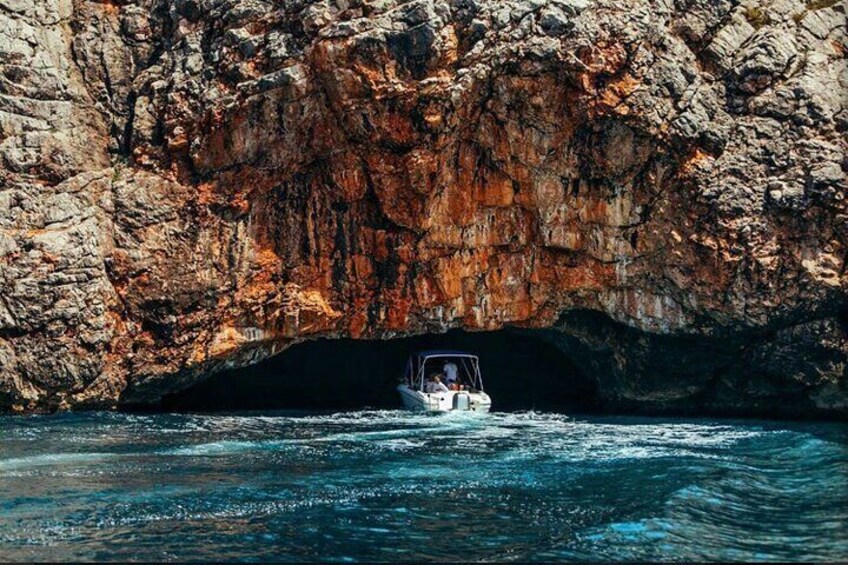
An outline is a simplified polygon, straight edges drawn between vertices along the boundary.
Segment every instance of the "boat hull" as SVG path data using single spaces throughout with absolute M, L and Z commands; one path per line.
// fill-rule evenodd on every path
M 491 405 L 491 399 L 486 393 L 480 392 L 454 391 L 435 393 L 426 393 L 414 390 L 405 385 L 399 385 L 397 389 L 401 397 L 405 409 L 413 411 L 432 412 L 448 412 L 457 411 L 480 412 L 489 412 Z

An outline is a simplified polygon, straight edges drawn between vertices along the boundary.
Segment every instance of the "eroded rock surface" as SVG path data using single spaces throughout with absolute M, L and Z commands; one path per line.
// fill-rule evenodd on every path
M 557 329 L 552 338 L 597 377 L 608 405 L 656 410 L 686 408 L 815 416 L 848 414 L 848 205 L 846 198 L 845 12 L 841 2 L 757 1 L 464 0 L 276 2 L 259 0 L 0 0 L 0 404 L 6 408 L 98 407 L 152 401 L 221 369 L 255 362 L 304 339 L 319 337 L 387 338 L 459 327 L 484 331 L 509 326 Z

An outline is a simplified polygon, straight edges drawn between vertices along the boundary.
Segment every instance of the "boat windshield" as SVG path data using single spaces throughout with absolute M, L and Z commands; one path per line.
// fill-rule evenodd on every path
M 437 376 L 447 385 L 454 383 L 472 391 L 483 391 L 483 384 L 479 364 L 479 360 L 476 355 L 460 352 L 440 352 L 424 352 L 410 357 L 407 368 L 406 375 L 407 384 L 415 390 L 425 390 L 426 383 L 432 380 Z

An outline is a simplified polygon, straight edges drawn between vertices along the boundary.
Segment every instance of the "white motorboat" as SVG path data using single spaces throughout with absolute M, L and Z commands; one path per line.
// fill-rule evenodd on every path
M 478 356 L 466 352 L 445 350 L 421 351 L 410 356 L 408 361 L 405 374 L 397 388 L 401 396 L 405 408 L 409 410 L 432 412 L 467 411 L 488 412 L 491 407 L 491 399 L 484 391 Z

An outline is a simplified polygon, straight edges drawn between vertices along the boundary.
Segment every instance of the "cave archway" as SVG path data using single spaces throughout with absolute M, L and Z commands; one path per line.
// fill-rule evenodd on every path
M 320 339 L 299 344 L 264 362 L 248 367 L 219 373 L 192 387 L 164 398 L 161 407 L 176 411 L 195 411 L 291 409 L 325 410 L 370 408 L 391 409 L 400 407 L 400 402 L 395 388 L 409 354 L 418 350 L 447 348 L 466 350 L 479 355 L 486 388 L 493 398 L 493 410 L 563 410 L 588 413 L 598 408 L 596 382 L 580 370 L 566 354 L 546 339 L 545 330 L 518 330 L 508 329 L 491 332 L 469 332 L 455 330 L 445 333 L 384 340 Z

